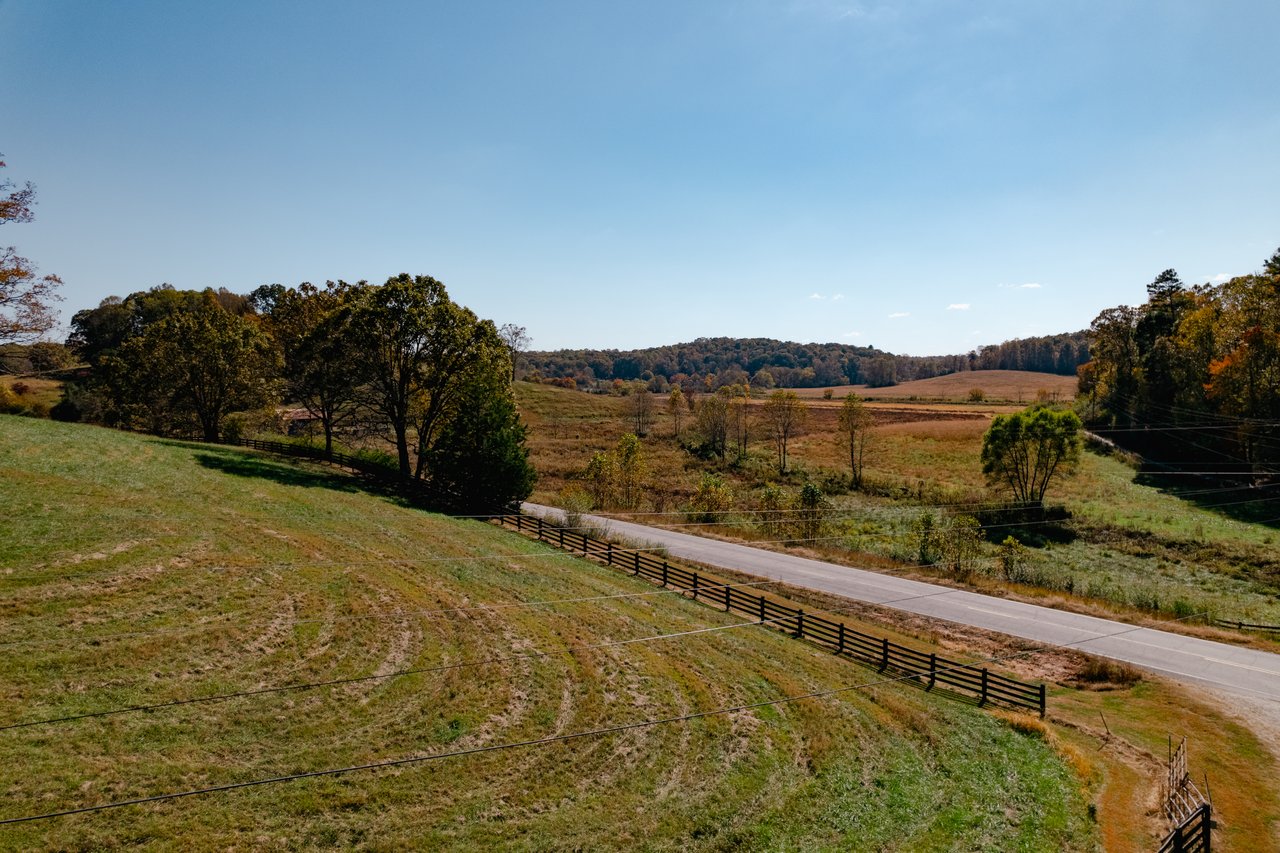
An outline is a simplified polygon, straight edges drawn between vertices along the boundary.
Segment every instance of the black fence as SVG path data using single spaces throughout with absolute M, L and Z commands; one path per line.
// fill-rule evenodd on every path
M 1212 822 L 1210 805 L 1206 802 L 1197 807 L 1184 821 L 1175 826 L 1160 846 L 1159 853 L 1211 853 L 1211 834 Z
M 1247 623 L 1241 621 L 1231 620 L 1215 619 L 1214 624 L 1220 627 L 1233 628 L 1237 630 L 1248 630 L 1275 633 L 1280 634 L 1280 626 L 1274 625 L 1267 625 Z
M 518 514 L 495 515 L 492 520 L 567 551 L 591 558 L 661 585 L 689 594 L 694 600 L 756 619 L 760 623 L 813 643 L 909 683 L 930 690 L 937 688 L 983 705 L 992 704 L 1033 710 L 1044 716 L 1046 708 L 1045 685 L 1025 682 L 977 666 L 953 661 L 933 653 L 925 653 L 811 613 L 744 590 L 657 557 L 548 522 L 541 517 Z

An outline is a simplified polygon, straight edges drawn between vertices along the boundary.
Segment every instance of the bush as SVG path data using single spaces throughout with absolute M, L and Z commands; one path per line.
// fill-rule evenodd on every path
M 970 402 L 981 402 L 985 400 L 985 393 L 983 389 L 978 387 L 975 387 L 968 390 L 968 398 Z
M 697 489 L 688 506 L 687 515 L 691 521 L 706 523 L 716 523 L 733 505 L 733 495 L 729 486 L 716 474 L 704 473 Z
M 1099 657 L 1087 656 L 1085 662 L 1075 675 L 1075 680 L 1084 683 L 1096 685 L 1103 684 L 1125 686 L 1130 686 L 1139 682 L 1142 678 L 1141 672 L 1129 664 Z

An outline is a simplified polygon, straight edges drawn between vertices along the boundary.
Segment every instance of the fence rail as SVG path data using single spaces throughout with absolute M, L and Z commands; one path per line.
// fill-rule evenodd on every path
M 887 674 L 905 677 L 904 681 L 931 690 L 937 687 L 984 705 L 993 704 L 1033 710 L 1044 716 L 1046 708 L 1045 685 L 1025 682 L 980 667 L 909 648 L 882 637 L 869 634 L 837 621 L 737 588 L 661 558 L 633 549 L 627 549 L 578 531 L 550 523 L 538 515 L 504 514 L 492 516 L 494 521 L 569 552 L 597 560 L 631 574 L 690 595 L 696 601 L 753 618 L 762 624 L 819 645 Z
M 1187 740 L 1184 736 L 1176 749 L 1172 747 L 1171 738 L 1167 773 L 1164 785 L 1164 813 L 1171 825 L 1171 829 L 1159 849 L 1160 853 L 1210 853 L 1211 848 L 1212 810 L 1211 804 L 1190 778 L 1187 756 Z
M 1212 822 L 1210 805 L 1206 802 L 1195 809 L 1186 820 L 1175 826 L 1160 846 L 1159 853 L 1211 853 L 1211 834 Z
M 1237 630 L 1250 630 L 1267 632 L 1280 633 L 1280 626 L 1276 625 L 1267 625 L 1247 623 L 1241 621 L 1233 620 L 1215 619 L 1214 624 L 1221 627 L 1233 628 Z

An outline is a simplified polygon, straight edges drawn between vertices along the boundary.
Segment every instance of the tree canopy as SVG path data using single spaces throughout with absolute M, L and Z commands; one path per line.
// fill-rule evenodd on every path
M 62 282 L 56 275 L 39 275 L 35 266 L 26 258 L 19 255 L 15 246 L 0 248 L 0 344 L 32 342 L 36 340 L 53 328 L 58 318 L 52 304 L 59 299 L 57 289 Z M 29 182 L 19 186 L 7 179 L 0 179 L 0 224 L 23 223 L 32 221 L 35 198 L 34 186 Z M 0 159 L 0 170 L 7 165 Z
M 1147 286 L 1148 302 L 1138 307 L 1121 306 L 1100 312 L 1091 327 L 1093 360 L 1080 369 L 1080 395 L 1092 427 L 1109 433 L 1116 441 L 1156 461 L 1177 467 L 1268 475 L 1280 470 L 1280 329 L 1280 253 L 1276 251 L 1257 274 L 1240 276 L 1220 284 L 1185 287 L 1174 270 L 1164 270 Z
M 1041 504 L 1053 479 L 1072 473 L 1078 464 L 1081 445 L 1082 422 L 1074 412 L 1038 405 L 1017 413 L 996 416 L 984 435 L 981 456 L 983 472 L 993 486 L 1007 489 L 1018 503 Z
M 401 274 L 382 284 L 328 282 L 325 287 L 265 285 L 246 297 L 224 290 L 180 291 L 167 285 L 104 300 L 97 308 L 76 313 L 70 343 L 93 368 L 87 387 L 71 387 L 66 398 L 83 404 L 62 407 L 69 418 L 92 416 L 112 425 L 220 440 L 228 414 L 256 410 L 261 424 L 295 413 L 279 409 L 282 399 L 304 408 L 322 427 L 327 452 L 338 435 L 359 444 L 385 439 L 395 448 L 399 477 L 429 485 L 442 504 L 495 511 L 528 496 L 533 478 L 510 388 L 510 350 L 493 324 L 452 301 L 442 283 L 430 277 Z

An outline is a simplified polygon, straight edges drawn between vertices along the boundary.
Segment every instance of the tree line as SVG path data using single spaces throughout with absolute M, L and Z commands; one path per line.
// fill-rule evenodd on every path
M 442 283 L 430 277 L 401 274 L 377 286 L 365 282 L 262 286 L 246 296 L 222 290 L 184 291 L 165 285 L 107 300 L 74 316 L 68 345 L 91 366 L 88 378 L 70 385 L 54 416 L 170 435 L 197 435 L 215 442 L 245 428 L 245 418 L 274 419 L 283 400 L 296 404 L 292 420 L 316 425 L 329 452 L 338 437 L 360 445 L 380 438 L 395 448 L 395 467 L 402 479 L 428 485 L 441 501 L 468 510 L 485 511 L 528 497 L 534 479 L 510 388 L 511 353 L 495 325 L 452 301 Z
M 566 350 L 524 353 L 521 359 L 524 377 L 536 381 L 555 381 L 558 385 L 569 379 L 575 388 L 606 388 L 614 382 L 645 381 L 651 391 L 664 392 L 677 385 L 687 392 L 709 392 L 725 386 L 748 385 L 757 389 L 823 387 L 858 384 L 880 387 L 968 370 L 985 369 L 1028 370 L 1071 375 L 1090 358 L 1085 332 L 1014 340 L 959 355 L 935 356 L 894 355 L 874 348 L 835 343 L 804 344 L 759 338 L 700 338 L 692 342 L 637 350 Z
M 1114 440 L 1151 458 L 1180 468 L 1263 474 L 1280 472 L 1280 253 L 1278 249 L 1257 273 L 1236 277 L 1222 283 L 1187 287 L 1173 268 L 1160 273 L 1147 287 L 1147 302 L 1138 306 L 1119 306 L 1102 311 L 1090 326 L 1093 360 L 1080 369 L 1080 392 L 1088 422 Z

